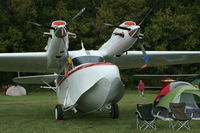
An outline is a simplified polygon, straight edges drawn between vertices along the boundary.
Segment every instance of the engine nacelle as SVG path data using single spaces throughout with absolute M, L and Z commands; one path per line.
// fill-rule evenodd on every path
M 113 31 L 111 38 L 105 43 L 103 45 L 99 50 L 99 51 L 102 55 L 102 56 L 106 57 L 120 55 L 122 54 L 130 48 L 137 40 L 139 38 L 140 26 L 136 25 L 136 23 L 131 21 L 126 21 L 119 26 L 123 27 L 127 27 L 131 30 L 129 30 L 117 28 Z

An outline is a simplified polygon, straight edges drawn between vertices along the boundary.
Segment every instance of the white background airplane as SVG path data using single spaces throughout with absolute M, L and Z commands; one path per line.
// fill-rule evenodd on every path
M 130 21 L 124 21 L 121 25 L 117 26 L 109 24 L 105 25 L 117 28 L 113 32 L 110 39 L 102 45 L 102 47 L 97 50 L 85 50 L 83 46 L 81 50 L 72 51 L 68 51 L 69 41 L 69 37 L 76 37 L 76 35 L 67 31 L 67 26 L 78 16 L 85 10 L 83 9 L 68 23 L 60 20 L 52 22 L 52 25 L 47 27 L 50 29 L 50 33 L 45 33 L 45 35 L 49 36 L 47 45 L 45 49 L 47 52 L 12 53 L 0 53 L 0 71 L 11 72 L 28 72 L 51 73 L 53 74 L 31 76 L 17 77 L 12 80 L 18 83 L 45 84 L 57 92 L 58 102 L 55 109 L 55 120 L 64 120 L 63 112 L 70 110 L 77 112 L 89 113 L 106 108 L 111 110 L 111 118 L 119 118 L 119 112 L 117 103 L 122 97 L 124 93 L 124 86 L 120 76 L 119 69 L 128 69 L 137 68 L 146 65 L 150 66 L 171 65 L 176 64 L 199 63 L 200 51 L 145 51 L 143 47 L 141 51 L 127 51 L 142 35 L 140 32 L 140 25 L 138 25 L 134 22 Z M 52 82 L 56 83 L 54 87 L 52 87 L 48 84 Z M 40 24 L 33 23 L 38 26 L 44 26 Z

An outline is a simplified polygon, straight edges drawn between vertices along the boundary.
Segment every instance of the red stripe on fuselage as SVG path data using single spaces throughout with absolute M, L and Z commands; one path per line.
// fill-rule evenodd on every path
M 82 70 L 82 69 L 94 66 L 105 65 L 114 65 L 114 64 L 106 62 L 100 62 L 93 64 L 89 64 L 83 65 L 79 67 L 78 67 L 75 69 L 69 72 L 68 75 L 67 75 L 60 81 L 59 85 L 66 79 L 71 75 L 77 71 Z

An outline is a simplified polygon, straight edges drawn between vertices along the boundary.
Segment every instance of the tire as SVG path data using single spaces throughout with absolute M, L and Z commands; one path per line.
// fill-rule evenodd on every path
M 119 108 L 117 103 L 113 103 L 112 105 L 111 103 L 111 110 L 110 114 L 112 119 L 119 119 Z
M 62 106 L 60 105 L 56 105 L 55 110 L 55 119 L 58 120 L 64 120 L 64 113 L 62 109 Z

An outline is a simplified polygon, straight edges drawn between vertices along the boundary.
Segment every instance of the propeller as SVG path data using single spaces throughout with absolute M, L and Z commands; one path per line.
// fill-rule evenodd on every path
M 149 57 L 146 53 L 146 51 L 143 45 L 141 44 L 140 43 L 140 47 L 142 51 L 142 53 L 144 57 L 145 64 L 139 68 L 141 70 L 147 67 L 148 66 L 149 58 Z M 138 25 L 140 26 L 148 16 L 151 12 L 152 10 L 151 8 L 146 14 L 144 18 L 142 20 Z M 141 34 L 137 37 L 140 39 L 145 35 Z
M 142 53 L 144 57 L 145 64 L 139 68 L 141 70 L 147 67 L 148 66 L 149 58 L 149 57 L 146 53 L 144 46 L 141 44 L 140 43 L 140 47 L 142 51 Z
M 82 8 L 84 9 L 80 9 L 82 10 L 80 11 L 70 20 L 69 21 L 64 27 L 65 29 L 66 27 L 67 26 L 70 24 L 79 16 L 85 11 L 85 8 Z M 41 24 L 33 22 L 28 22 L 34 25 L 42 28 L 43 27 L 49 29 L 57 30 L 56 29 L 55 27 L 54 27 Z
M 78 12 L 67 24 L 68 26 L 70 24 L 79 16 L 85 11 L 85 8 L 82 8 L 84 9 L 80 9 L 82 10 Z
M 109 27 L 112 27 L 121 29 L 131 31 L 131 28 L 129 28 L 122 26 L 116 25 L 105 23 L 103 24 Z
M 72 60 L 70 56 L 69 55 L 66 44 L 66 41 L 64 37 L 66 36 L 66 31 L 67 31 L 66 27 L 68 26 L 78 17 L 85 11 L 85 8 L 82 8 L 84 9 L 80 9 L 82 10 L 80 11 L 70 20 L 69 21 L 69 22 L 61 27 L 56 27 L 48 26 L 41 24 L 33 22 L 29 22 L 32 24 L 36 26 L 41 28 L 43 27 L 45 28 L 54 30 L 56 35 L 57 36 L 61 38 L 62 38 L 62 39 L 64 46 L 64 51 L 60 51 L 60 53 L 61 53 L 65 52 L 67 56 L 67 63 L 70 65 L 68 65 L 70 68 L 72 61 Z
M 126 27 L 122 26 L 116 25 L 105 23 L 103 24 L 109 27 L 112 27 L 121 29 L 131 31 L 131 28 Z M 146 14 L 144 18 L 142 20 L 138 25 L 140 26 L 148 16 L 151 12 L 152 10 L 151 8 Z
M 142 53 L 144 57 L 145 64 L 139 68 L 141 70 L 148 66 L 149 58 L 149 57 L 146 53 L 144 46 L 141 44 L 140 47 L 142 51 Z M 106 26 L 111 27 L 117 28 L 125 30 L 132 31 L 130 30 L 135 31 L 132 29 L 127 27 L 116 25 L 105 23 L 104 23 Z M 140 28 L 140 26 L 148 16 L 151 12 L 153 10 L 152 9 L 148 10 L 148 11 L 145 16 L 142 20 L 138 25 Z M 138 39 L 142 39 L 142 38 L 144 35 L 143 34 L 139 34 L 138 37 Z M 136 28 L 135 30 L 137 30 Z
M 67 44 L 66 43 L 66 41 L 64 37 L 66 36 L 66 30 L 67 32 L 66 27 L 69 25 L 78 17 L 85 11 L 85 8 L 82 9 L 70 20 L 69 21 L 67 24 L 62 27 L 59 28 L 45 25 L 33 22 L 28 22 L 36 26 L 41 28 L 43 27 L 45 28 L 54 30 L 56 35 L 61 38 L 62 38 L 64 44 Z M 68 59 L 67 59 L 69 64 L 71 64 L 71 60 L 69 56 L 69 53 L 68 53 L 66 45 L 65 45 L 64 48 L 66 51 L 66 53 L 68 57 Z
M 147 54 L 146 53 L 144 46 L 142 44 L 140 45 L 143 55 L 144 55 L 144 59 L 145 63 L 148 63 L 149 62 L 149 58 Z
M 42 27 L 49 29 L 51 29 L 55 30 L 55 28 L 50 26 L 45 25 L 33 22 L 28 22 L 31 23 L 33 25 L 43 28 Z
M 144 18 L 142 20 L 138 25 L 140 26 L 149 15 L 151 13 L 152 9 L 152 7 L 146 14 Z

